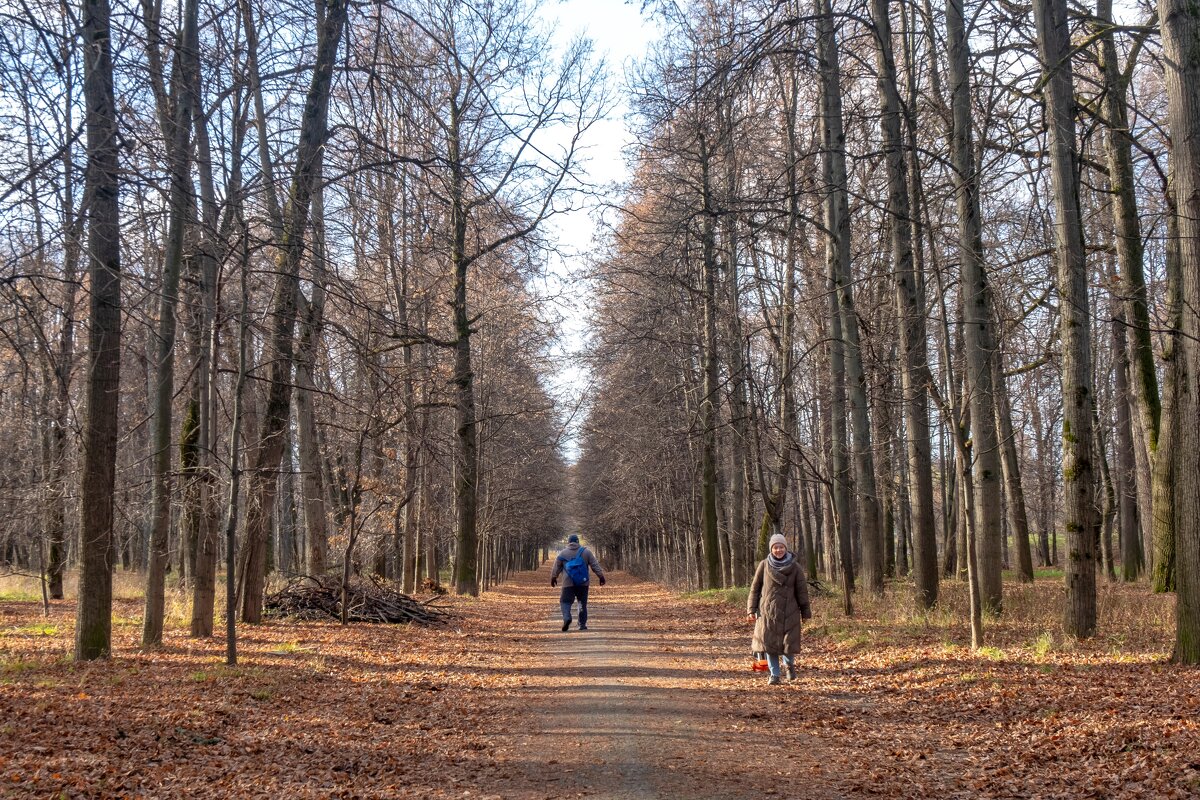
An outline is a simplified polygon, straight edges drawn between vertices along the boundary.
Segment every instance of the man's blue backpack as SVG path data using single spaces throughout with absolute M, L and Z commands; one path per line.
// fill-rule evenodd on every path
M 584 557 L 585 547 L 580 547 L 575 556 L 575 557 L 565 563 L 565 570 L 574 585 L 583 585 L 587 583 L 589 579 L 588 565 Z

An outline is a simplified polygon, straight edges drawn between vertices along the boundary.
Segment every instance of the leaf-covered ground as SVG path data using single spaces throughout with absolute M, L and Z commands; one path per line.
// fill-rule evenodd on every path
M 1057 631 L 1062 583 L 1047 578 L 1033 587 L 1006 586 L 1006 615 L 987 624 L 990 647 L 974 655 L 965 647 L 961 586 L 946 583 L 942 611 L 915 615 L 903 585 L 846 620 L 836 599 L 816 599 L 797 683 L 772 688 L 749 669 L 747 627 L 735 597 L 684 597 L 621 574 L 594 592 L 588 632 L 559 632 L 556 598 L 543 572 L 522 575 L 479 600 L 452 600 L 458 618 L 448 629 L 281 621 L 240 628 L 241 664 L 224 668 L 222 641 L 191 641 L 182 630 L 169 631 L 162 651 L 138 652 L 140 603 L 118 599 L 113 659 L 79 666 L 70 662 L 73 603 L 57 604 L 47 620 L 34 600 L 0 600 L 0 796 L 25 797 L 402 797 L 427 798 L 688 797 L 1200 797 L 1200 672 L 1166 665 L 1172 601 L 1136 587 L 1101 587 L 1101 636 L 1084 643 L 1065 641 Z

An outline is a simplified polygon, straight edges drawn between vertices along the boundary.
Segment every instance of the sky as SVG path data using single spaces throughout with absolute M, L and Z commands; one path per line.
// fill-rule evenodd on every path
M 592 128 L 586 141 L 588 183 L 597 186 L 621 185 L 629 176 L 625 157 L 633 138 L 626 122 L 628 107 L 623 83 L 627 68 L 640 59 L 656 36 L 654 25 L 642 19 L 639 0 L 630 3 L 619 0 L 563 0 L 559 2 L 544 2 L 540 10 L 544 19 L 556 27 L 555 40 L 563 48 L 579 34 L 592 39 L 596 55 L 605 59 L 611 82 L 610 90 L 615 107 Z M 551 221 L 547 231 L 558 243 L 563 255 L 552 259 L 544 292 L 555 297 L 556 312 L 563 318 L 561 343 L 553 354 L 556 369 L 550 381 L 564 416 L 574 409 L 589 387 L 588 376 L 578 357 L 584 346 L 592 300 L 585 282 L 577 278 L 594 251 L 598 230 L 596 208 L 568 213 Z M 578 445 L 573 433 L 564 442 L 564 454 L 572 461 L 578 456 Z

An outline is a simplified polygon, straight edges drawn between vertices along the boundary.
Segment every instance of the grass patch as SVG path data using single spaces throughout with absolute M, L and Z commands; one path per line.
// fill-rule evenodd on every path
M 826 623 L 806 629 L 805 636 L 822 636 L 842 647 L 856 649 L 871 646 L 879 643 L 875 632 L 850 624 Z
M 25 625 L 7 628 L 2 632 L 0 632 L 0 636 L 56 636 L 59 631 L 58 626 L 47 623 L 32 623 Z
M 41 602 L 41 594 L 29 591 L 18 589 L 9 589 L 0 591 L 0 601 L 5 602 Z
M 983 646 L 977 651 L 978 655 L 984 658 L 994 661 L 1001 661 L 1005 660 L 1006 656 L 1003 650 L 999 648 L 990 646 Z
M 169 588 L 165 591 L 164 628 L 177 630 L 190 629 L 191 622 L 192 602 L 191 592 L 183 588 Z
M 689 593 L 684 597 L 710 602 L 714 602 L 744 609 L 748 603 L 749 587 L 742 586 L 718 589 L 712 589 Z
M 256 666 L 230 666 L 223 664 L 215 664 L 210 668 L 189 673 L 188 679 L 197 683 L 221 683 L 228 682 L 253 685 L 247 687 L 249 696 L 256 701 L 265 702 L 272 700 L 276 694 L 276 687 L 267 672 Z
M 26 675 L 38 669 L 41 665 L 38 661 L 26 658 L 20 655 L 16 655 L 0 660 L 0 677 L 9 680 Z
M 269 651 L 272 654 L 280 655 L 302 653 L 310 653 L 315 652 L 315 649 L 296 641 L 290 641 L 281 643 Z
M 28 575 L 9 573 L 0 575 L 0 601 L 15 602 L 42 602 L 41 580 L 36 575 Z
M 223 663 L 215 663 L 211 667 L 191 673 L 188 679 L 197 682 L 207 682 L 223 680 L 249 679 L 260 680 L 266 678 L 266 672 L 259 666 L 230 666 Z
M 1030 648 L 1034 656 L 1039 659 L 1044 659 L 1053 651 L 1054 645 L 1053 635 L 1049 632 L 1043 632 L 1035 639 Z

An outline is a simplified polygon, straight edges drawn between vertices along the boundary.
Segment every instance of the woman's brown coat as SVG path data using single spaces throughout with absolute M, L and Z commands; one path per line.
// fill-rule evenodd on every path
M 750 588 L 748 603 L 748 613 L 757 615 L 753 638 L 752 649 L 756 652 L 793 655 L 800 652 L 802 619 L 811 619 L 811 610 L 805 573 L 795 558 L 782 569 L 773 569 L 765 558 L 758 566 Z

